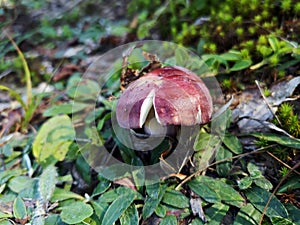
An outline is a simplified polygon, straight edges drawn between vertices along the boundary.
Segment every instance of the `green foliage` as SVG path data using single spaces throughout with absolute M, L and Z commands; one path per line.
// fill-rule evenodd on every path
M 140 0 L 132 0 L 128 7 L 129 15 L 133 16 L 134 9 L 138 8 L 140 12 L 137 17 L 138 22 L 137 29 L 138 38 L 153 37 L 158 35 L 161 39 L 174 41 L 197 50 L 201 56 L 204 52 L 203 58 L 214 73 L 230 73 L 249 68 L 256 70 L 264 66 L 276 68 L 281 71 L 287 68 L 292 64 L 299 62 L 299 48 L 297 42 L 299 39 L 299 32 L 295 33 L 288 29 L 292 20 L 299 15 L 299 3 L 291 0 L 287 0 L 283 1 L 279 4 L 276 0 L 260 1 L 247 1 L 227 0 L 220 3 L 217 1 L 169 1 L 162 5 L 156 1 L 152 2 Z M 243 52 L 247 52 L 247 56 L 227 57 L 220 53 L 229 54 Z M 290 36 L 290 42 L 285 38 Z M 272 15 L 281 15 L 276 17 Z
M 300 133 L 300 126 L 298 118 L 298 115 L 295 115 L 294 112 L 292 105 L 288 103 L 284 103 L 280 105 L 277 115 L 280 122 L 281 122 L 282 128 L 295 137 L 299 137 Z M 277 121 L 273 121 L 277 124 L 278 126 L 278 122 Z
M 64 160 L 67 153 L 71 144 L 74 140 L 75 136 L 75 132 L 73 126 L 69 117 L 65 115 L 57 116 L 50 119 L 44 123 L 36 137 L 33 144 L 33 154 L 38 162 L 46 166 L 60 161 Z
M 253 182 L 254 183 L 259 187 L 264 189 L 267 190 L 271 190 L 273 187 L 272 183 L 263 176 L 261 171 L 259 170 L 257 166 L 252 163 L 250 163 L 247 165 L 247 169 L 250 175 L 238 181 L 238 185 L 241 190 L 249 189 Z
M 288 178 L 271 199 L 271 191 L 277 182 L 272 183 L 268 180 L 269 174 L 264 174 L 255 162 L 249 163 L 244 155 L 244 150 L 239 138 L 228 131 L 231 120 L 231 111 L 227 110 L 214 120 L 218 127 L 215 133 L 210 133 L 211 125 L 207 125 L 198 133 L 193 147 L 195 152 L 188 163 L 180 173 L 152 184 L 146 184 L 144 169 L 138 169 L 129 174 L 110 167 L 106 170 L 119 176 L 114 182 L 104 178 L 102 173 L 96 174 L 81 154 L 95 146 L 111 146 L 111 150 L 123 161 L 134 166 L 144 164 L 135 152 L 119 143 L 110 124 L 114 116 L 111 112 L 116 102 L 107 99 L 111 96 L 118 97 L 119 72 L 114 69 L 122 64 L 118 60 L 109 73 L 113 77 L 105 83 L 105 87 L 100 87 L 98 82 L 91 79 L 82 80 L 81 73 L 75 73 L 66 80 L 55 84 L 60 90 L 59 96 L 51 92 L 49 106 L 43 111 L 43 116 L 48 118 L 34 125 L 37 132 L 19 136 L 12 134 L 0 138 L 1 167 L 0 172 L 0 224 L 11 224 L 23 220 L 29 224 L 139 224 L 154 217 L 159 217 L 162 224 L 177 224 L 181 220 L 189 221 L 191 225 L 206 223 L 197 215 L 193 215 L 193 210 L 190 202 L 191 198 L 199 199 L 199 215 L 202 209 L 208 224 L 218 224 L 234 212 L 231 223 L 235 225 L 258 225 L 267 203 L 265 224 L 299 224 L 299 209 L 292 205 L 279 201 L 280 196 L 286 193 L 299 191 L 299 177 L 295 175 Z M 285 22 L 300 15 L 300 4 L 290 0 L 283 1 L 275 5 L 273 0 L 261 1 L 254 0 L 246 1 L 227 0 L 222 2 L 218 1 L 169 1 L 162 5 L 160 1 L 150 1 L 132 0 L 128 7 L 129 14 L 133 15 L 134 11 L 138 8 L 136 33 L 141 39 L 158 34 L 161 39 L 170 40 L 193 47 L 214 73 L 238 74 L 242 71 L 253 71 L 268 67 L 278 69 L 283 77 L 286 69 L 300 62 L 297 32 L 290 33 Z M 40 26 L 22 37 L 15 36 L 18 44 L 30 36 L 31 41 L 54 49 L 64 41 L 72 40 L 76 36 L 79 44 L 85 44 L 87 40 L 97 41 L 110 30 L 110 34 L 122 36 L 124 32 L 131 31 L 124 22 L 99 21 L 99 17 L 91 16 L 80 18 L 86 9 L 83 4 L 82 12 L 77 8 L 57 18 L 42 18 Z M 1 71 L 11 67 L 16 70 L 24 69 L 28 100 L 24 101 L 19 93 L 4 86 L 0 86 L 19 102 L 25 111 L 23 128 L 26 128 L 39 102 L 32 92 L 31 84 L 32 74 L 22 52 L 17 48 L 19 56 L 12 61 L 3 60 L 0 66 Z M 273 143 L 279 145 L 269 150 L 277 156 L 287 150 L 290 156 L 294 154 L 291 149 L 300 149 L 300 141 L 295 138 L 273 134 L 256 133 L 252 135 L 260 140 L 256 144 L 263 148 Z M 283 128 L 295 137 L 299 136 L 299 122 L 296 114 L 291 106 L 283 104 L 279 109 L 278 116 Z M 189 57 L 185 50 L 179 48 L 167 63 L 171 65 L 181 64 L 189 68 L 196 69 L 201 74 L 202 70 Z M 69 116 L 72 115 L 77 127 L 83 130 L 82 141 L 87 143 L 81 148 L 76 144 L 74 127 Z M 0 40 L 1 57 L 14 50 L 7 40 Z M 44 7 L 46 2 L 22 1 L 26 9 Z M 167 144 L 162 143 L 155 150 L 156 163 Z M 233 79 L 228 78 L 222 81 L 225 88 L 230 89 L 235 85 Z M 280 166 L 280 173 L 282 177 L 288 174 L 290 170 Z M 70 60 L 75 63 L 85 55 L 80 53 Z M 138 59 L 143 56 L 137 53 L 130 60 Z M 11 210 L 1 211 L 6 203 Z M 144 63 L 137 63 L 133 67 L 144 67 Z M 89 104 L 96 99 L 100 101 L 94 106 Z M 83 122 L 81 114 L 87 114 Z M 292 157 L 280 157 L 287 161 Z M 55 58 L 61 58 L 59 51 Z M 293 41 L 289 41 L 282 37 L 288 37 Z M 90 157 L 98 156 L 99 151 Z M 0 16 L 6 12 L 0 11 Z M 267 88 L 264 93 L 268 96 Z M 279 26 L 280 21 L 284 29 Z

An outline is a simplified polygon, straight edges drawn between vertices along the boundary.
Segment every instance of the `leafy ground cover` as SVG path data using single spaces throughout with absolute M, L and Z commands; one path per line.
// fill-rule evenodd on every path
M 100 4 L 96 1 L 21 1 L 15 2 L 7 0 L 0 3 L 1 36 L 0 45 L 0 160 L 0 224 L 203 224 L 300 224 L 299 201 L 300 177 L 299 166 L 300 132 L 298 95 L 300 50 L 299 45 L 299 2 L 290 0 L 278 1 L 241 1 L 227 0 L 221 4 L 217 1 L 171 1 L 161 5 L 160 1 L 144 1 L 138 0 Z M 220 83 L 226 103 L 233 96 L 230 108 L 224 111 L 216 123 L 225 131 L 220 135 L 212 132 L 212 123 L 200 128 L 192 148 L 195 154 L 180 169 L 170 173 L 158 182 L 147 184 L 143 170 L 134 170 L 127 174 L 112 169 L 108 172 L 116 173 L 115 179 L 109 180 L 88 163 L 84 154 L 96 146 L 105 146 L 118 160 L 139 166 L 145 159 L 120 143 L 112 128 L 113 108 L 120 93 L 120 71 L 115 71 L 105 86 L 105 91 L 99 95 L 99 82 L 91 77 L 82 82 L 82 77 L 88 67 L 100 55 L 117 46 L 142 38 L 167 40 L 181 44 L 199 54 Z M 165 169 L 164 158 L 158 157 L 168 143 L 163 143 L 156 151 L 156 159 Z M 77 128 L 83 128 L 85 136 L 80 139 L 76 134 Z M 177 62 L 184 60 L 181 53 L 174 56 Z M 97 99 L 96 107 L 91 109 L 89 101 Z M 119 62 L 103 61 L 104 66 Z

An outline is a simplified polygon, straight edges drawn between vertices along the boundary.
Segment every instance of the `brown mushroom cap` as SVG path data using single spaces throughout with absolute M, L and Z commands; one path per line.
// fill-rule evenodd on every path
M 185 68 L 174 66 L 167 66 L 162 68 L 156 69 L 146 74 L 128 85 L 127 89 L 123 92 L 118 101 L 117 104 L 116 114 L 119 125 L 124 128 L 141 128 L 145 122 L 148 114 L 152 107 L 153 107 L 157 121 L 163 126 L 170 125 L 175 125 L 190 126 L 198 124 L 205 124 L 210 121 L 212 113 L 212 99 L 208 89 L 200 77 Z

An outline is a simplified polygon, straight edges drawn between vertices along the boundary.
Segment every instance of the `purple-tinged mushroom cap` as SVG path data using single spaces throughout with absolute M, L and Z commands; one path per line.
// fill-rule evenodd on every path
M 156 120 L 163 126 L 172 125 L 192 126 L 198 124 L 205 124 L 210 121 L 212 113 L 212 99 L 208 89 L 200 77 L 185 68 L 168 66 L 163 68 L 155 69 L 129 84 L 127 88 L 120 97 L 117 104 L 116 114 L 118 123 L 121 127 L 130 129 L 142 128 L 151 109 L 153 108 Z

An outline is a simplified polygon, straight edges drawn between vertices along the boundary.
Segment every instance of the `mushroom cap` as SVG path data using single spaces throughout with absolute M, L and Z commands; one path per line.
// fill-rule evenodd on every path
M 210 121 L 212 113 L 212 98 L 207 87 L 201 79 L 201 78 L 192 72 L 184 68 L 176 66 L 167 66 L 162 68 L 156 69 L 148 73 L 129 84 L 127 88 L 120 97 L 117 103 L 116 114 L 119 125 L 124 128 L 142 128 L 152 107 L 153 107 L 156 119 L 162 126 L 173 125 L 192 126 L 198 124 L 205 124 Z

